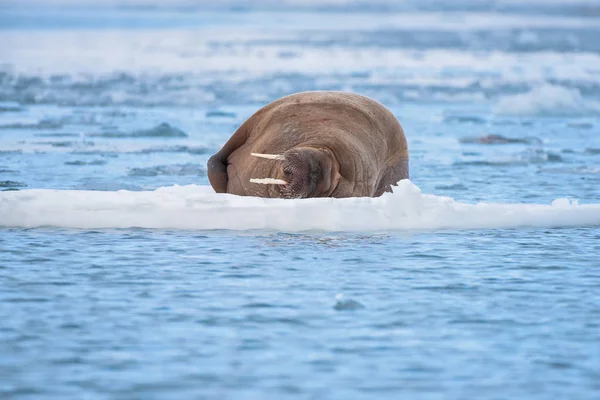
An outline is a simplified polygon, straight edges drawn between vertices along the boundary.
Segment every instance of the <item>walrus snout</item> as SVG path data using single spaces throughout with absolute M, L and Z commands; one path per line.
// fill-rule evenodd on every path
M 281 162 L 280 176 L 284 179 L 268 178 L 264 179 L 251 179 L 251 182 L 255 183 L 280 185 L 279 190 L 282 198 L 296 198 L 321 197 L 330 195 L 334 188 L 331 187 L 333 180 L 332 181 L 334 162 L 332 153 L 326 149 L 304 147 L 291 149 L 282 154 L 273 154 L 251 153 L 253 156 Z M 337 167 L 334 172 L 337 174 Z
M 319 183 L 322 179 L 323 169 L 313 149 L 292 149 L 284 153 L 284 160 L 282 165 L 282 169 L 284 180 L 289 184 L 279 187 L 283 198 L 299 198 L 316 197 L 317 188 Z

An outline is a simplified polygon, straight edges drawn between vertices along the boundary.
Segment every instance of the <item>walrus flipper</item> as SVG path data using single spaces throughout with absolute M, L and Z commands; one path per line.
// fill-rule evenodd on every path
M 207 164 L 209 181 L 216 193 L 227 193 L 227 188 L 229 179 L 227 174 L 228 158 L 234 151 L 245 143 L 248 137 L 248 124 L 250 120 L 248 120 L 243 124 L 242 124 L 234 134 L 220 150 L 210 158 Z
M 382 195 L 386 192 L 392 192 L 392 186 L 396 186 L 400 180 L 409 178 L 409 169 L 408 158 L 401 160 L 396 164 L 388 168 L 385 172 L 380 181 L 377 189 L 375 193 L 375 197 L 378 197 Z

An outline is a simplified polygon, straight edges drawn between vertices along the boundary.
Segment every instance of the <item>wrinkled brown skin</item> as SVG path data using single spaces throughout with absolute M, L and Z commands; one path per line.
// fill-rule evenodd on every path
M 381 104 L 364 96 L 342 92 L 303 92 L 284 97 L 269 104 L 258 111 L 242 124 L 221 150 L 211 157 L 208 163 L 208 176 L 213 189 L 218 193 L 227 193 L 239 195 L 276 198 L 281 197 L 377 197 L 390 190 L 398 181 L 409 177 L 409 156 L 406 138 L 402 128 L 395 116 Z M 326 178 L 317 191 L 299 196 L 287 196 L 282 186 L 251 183 L 250 178 L 274 178 L 286 180 L 281 161 L 270 160 L 254 157 L 250 153 L 282 154 L 299 148 L 312 150 L 331 161 L 332 168 L 328 170 Z

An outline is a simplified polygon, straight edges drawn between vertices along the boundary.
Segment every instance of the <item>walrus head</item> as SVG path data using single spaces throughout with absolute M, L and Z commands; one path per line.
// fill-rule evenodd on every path
M 273 160 L 280 163 L 280 170 L 276 174 L 283 179 L 268 178 L 264 179 L 251 179 L 250 182 L 264 184 L 278 185 L 282 198 L 289 198 L 328 197 L 335 190 L 340 179 L 339 164 L 333 153 L 328 148 L 297 147 L 280 154 L 273 154 L 251 153 L 253 156 Z

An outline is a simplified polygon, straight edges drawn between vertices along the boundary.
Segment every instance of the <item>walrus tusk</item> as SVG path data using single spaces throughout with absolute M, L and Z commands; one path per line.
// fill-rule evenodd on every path
M 251 155 L 256 157 L 268 159 L 277 160 L 283 160 L 286 158 L 282 155 L 276 154 L 271 154 L 255 153 L 251 153 Z
M 271 178 L 264 178 L 256 179 L 258 178 L 254 178 L 250 179 L 250 183 L 265 184 L 286 185 L 289 183 L 284 180 Z

